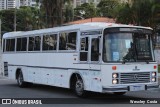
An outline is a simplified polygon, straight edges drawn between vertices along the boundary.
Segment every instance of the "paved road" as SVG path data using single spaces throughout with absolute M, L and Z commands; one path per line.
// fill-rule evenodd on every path
M 73 101 L 77 98 L 70 90 L 66 89 L 53 87 L 49 86 L 39 85 L 33 85 L 32 87 L 26 88 L 19 88 L 14 80 L 8 80 L 4 78 L 0 77 L 0 98 L 54 98 L 58 99 L 59 98 L 63 100 L 66 99 L 70 99 L 70 103 L 72 99 Z M 108 106 L 117 107 L 121 105 L 109 105 L 110 104 L 118 103 L 122 104 L 127 103 L 130 101 L 127 99 L 142 98 L 160 98 L 160 89 L 154 89 L 156 90 L 149 91 L 133 92 L 129 92 L 122 96 L 116 96 L 110 93 L 106 94 L 91 93 L 89 98 L 85 99 L 81 99 L 79 100 L 83 103 L 86 102 L 95 103 L 97 104 L 83 104 L 83 107 L 84 106 L 88 107 L 93 106 L 91 107 L 96 106 L 101 107 L 101 106 L 105 107 Z M 67 104 L 65 106 L 72 107 L 81 107 L 82 105 L 80 104 Z M 52 105 L 42 105 L 37 107 L 45 106 L 43 107 L 49 107 Z M 54 105 L 59 107 L 59 106 L 63 107 L 64 105 L 63 104 Z M 11 106 L 17 107 L 21 107 L 21 105 L 13 105 Z M 0 105 L 0 107 L 2 106 L 4 107 L 8 107 L 8 105 Z M 101 104 L 98 103 L 106 103 L 107 105 Z M 116 100 L 118 99 L 122 99 L 120 101 Z M 159 106 L 158 104 L 154 106 Z M 99 98 L 103 98 L 104 99 L 99 99 Z M 35 107 L 35 105 L 30 105 L 33 106 Z M 131 105 L 131 107 L 133 106 L 135 105 Z M 92 99 L 95 98 L 97 99 Z M 26 106 L 28 105 L 23 105 Z M 142 104 L 141 106 L 143 106 Z M 62 99 L 63 98 L 65 99 Z

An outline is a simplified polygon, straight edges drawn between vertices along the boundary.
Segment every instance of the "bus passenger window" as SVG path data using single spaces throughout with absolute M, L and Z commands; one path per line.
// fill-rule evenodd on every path
M 41 38 L 40 36 L 36 36 L 35 38 L 34 51 L 40 51 Z
M 27 44 L 27 38 L 17 38 L 16 51 L 26 51 L 27 50 L 27 46 L 26 48 Z
M 59 50 L 76 50 L 76 42 L 77 38 L 76 40 L 77 36 L 77 32 L 71 32 L 69 33 L 62 33 L 60 34 L 59 45 Z
M 59 39 L 59 50 L 66 50 L 66 39 L 67 33 L 61 33 Z
M 76 50 L 76 42 L 77 38 L 76 40 L 77 34 L 77 32 L 70 32 L 72 33 L 68 33 L 68 36 L 66 46 L 67 50 Z
M 17 38 L 16 51 L 21 51 L 21 38 Z
M 9 51 L 10 45 L 10 39 L 6 39 L 6 51 Z
M 15 39 L 6 39 L 6 51 L 14 51 L 15 49 Z
M 43 36 L 43 50 L 56 50 L 57 44 L 57 34 L 53 34 L 49 35 Z
M 27 38 L 22 38 L 21 41 L 22 42 L 21 45 L 21 51 L 26 51 L 27 49 Z
M 45 50 L 43 51 L 48 50 L 49 42 L 49 35 L 44 35 L 43 38 L 43 46 L 42 50 Z
M 28 48 L 30 48 L 28 50 L 30 51 L 34 51 L 34 39 L 36 38 L 32 37 L 29 37 L 29 44 Z
M 48 49 L 51 50 L 56 50 L 57 44 L 57 35 L 55 34 L 51 34 L 53 35 L 50 35 L 49 41 L 49 45 Z

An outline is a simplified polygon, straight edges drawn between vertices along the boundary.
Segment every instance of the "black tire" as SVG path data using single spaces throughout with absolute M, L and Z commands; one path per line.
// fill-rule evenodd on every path
M 22 72 L 21 71 L 18 73 L 17 82 L 18 86 L 22 88 L 26 87 L 27 85 L 26 81 L 25 83 L 24 81 Z
M 114 92 L 115 95 L 123 95 L 127 92 Z
M 77 77 L 75 82 L 74 83 L 74 90 L 75 94 L 79 97 L 86 97 L 87 95 L 87 93 L 84 89 L 84 85 L 83 80 L 79 77 Z

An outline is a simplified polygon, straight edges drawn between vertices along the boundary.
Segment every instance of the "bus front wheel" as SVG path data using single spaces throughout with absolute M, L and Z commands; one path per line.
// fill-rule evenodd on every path
M 24 83 L 23 75 L 21 71 L 18 73 L 17 81 L 18 85 L 18 86 L 22 88 L 26 86 L 27 85 L 25 81 Z
M 79 97 L 86 97 L 86 93 L 87 93 L 84 89 L 84 85 L 83 80 L 79 77 L 78 76 L 75 82 L 74 87 L 75 94 Z

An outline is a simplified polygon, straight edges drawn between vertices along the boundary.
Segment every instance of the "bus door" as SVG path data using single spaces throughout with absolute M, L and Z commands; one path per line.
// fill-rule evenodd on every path
M 89 63 L 88 65 L 89 61 L 89 37 L 88 36 L 84 36 L 80 38 L 80 53 L 79 54 L 80 58 L 79 59 L 82 67 L 89 70 Z
M 100 57 L 101 55 L 100 50 L 101 36 L 93 35 L 92 36 L 91 34 L 90 39 L 89 51 L 90 49 L 89 53 L 90 65 L 90 70 L 93 71 L 91 70 L 95 71 L 94 70 L 98 71 L 102 68 L 101 67 L 99 63 L 100 61 Z

